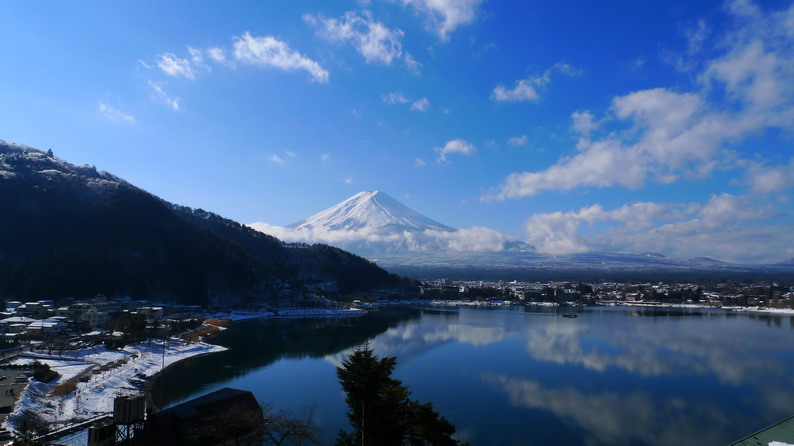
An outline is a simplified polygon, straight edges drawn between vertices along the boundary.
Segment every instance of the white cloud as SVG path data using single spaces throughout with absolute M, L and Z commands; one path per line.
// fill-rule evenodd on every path
M 770 166 L 756 162 L 751 163 L 747 170 L 747 180 L 752 192 L 758 195 L 768 195 L 784 191 L 790 188 L 794 187 L 794 157 L 787 164 L 776 166 Z
M 578 133 L 584 136 L 589 136 L 590 133 L 598 127 L 598 124 L 594 122 L 594 116 L 588 111 L 580 112 L 576 111 L 571 116 L 572 124 L 572 128 Z
M 272 162 L 278 164 L 283 165 L 286 163 L 285 162 L 282 158 L 275 154 L 273 154 L 268 157 L 268 159 Z
M 393 104 L 405 104 L 411 101 L 403 93 L 399 92 L 392 92 L 381 96 L 381 101 L 386 104 L 392 105 Z
M 430 101 L 426 98 L 422 98 L 412 103 L 410 110 L 413 111 L 425 112 L 429 109 L 430 105 Z
M 275 68 L 287 71 L 294 71 L 303 70 L 310 74 L 313 81 L 320 83 L 328 83 L 329 73 L 317 62 L 291 49 L 286 43 L 271 36 L 256 37 L 247 32 L 241 36 L 235 37 L 233 54 L 236 60 L 245 63 L 258 66 Z
M 219 47 L 211 47 L 206 50 L 207 55 L 212 61 L 223 64 L 229 64 L 229 63 L 226 57 L 226 53 L 224 49 Z
M 728 7 L 738 24 L 725 33 L 717 47 L 719 56 L 702 64 L 704 68 L 698 79 L 700 90 L 692 92 L 678 92 L 663 88 L 643 90 L 614 98 L 607 116 L 598 122 L 587 112 L 577 112 L 572 116 L 574 129 L 582 135 L 573 154 L 563 157 L 545 170 L 513 173 L 499 186 L 484 196 L 485 201 L 531 196 L 547 190 L 570 190 L 583 187 L 641 187 L 649 181 L 668 183 L 684 178 L 706 177 L 717 167 L 726 164 L 752 166 L 749 162 L 736 162 L 732 146 L 746 137 L 768 129 L 794 129 L 794 71 L 794 33 L 790 33 L 786 16 L 794 14 L 794 5 L 783 12 L 763 13 L 753 3 L 731 2 Z M 494 96 L 506 100 L 531 99 L 537 97 L 536 87 L 545 81 L 529 78 L 516 89 L 495 91 Z M 590 133 L 598 129 L 597 123 L 609 122 L 619 128 L 598 139 L 590 140 Z M 705 24 L 690 39 L 690 51 L 699 51 L 706 34 Z M 770 186 L 756 185 L 756 190 L 774 187 L 770 178 Z
M 154 98 L 162 102 L 168 106 L 175 111 L 179 111 L 180 107 L 179 98 L 172 97 L 167 94 L 163 89 L 159 83 L 149 80 L 148 82 L 153 91 Z
M 346 177 L 344 180 L 344 181 L 346 184 L 350 184 L 354 183 L 354 179 L 351 177 Z
M 465 155 L 470 155 L 476 150 L 475 146 L 468 142 L 462 139 L 449 140 L 443 147 L 435 147 L 435 151 L 439 153 L 437 162 L 442 163 L 447 162 L 447 155 L 457 153 Z
M 306 228 L 296 229 L 260 223 L 247 225 L 254 229 L 274 236 L 287 242 L 326 243 L 358 253 L 443 251 L 450 252 L 496 252 L 512 249 L 516 242 L 497 231 L 488 228 L 478 227 L 449 231 L 426 230 L 422 232 L 409 232 L 382 234 L 370 228 L 355 230 L 330 230 L 326 228 Z
M 508 88 L 501 84 L 494 89 L 492 95 L 492 99 L 499 102 L 510 102 L 533 101 L 540 99 L 540 93 L 551 81 L 553 75 L 560 74 L 571 77 L 581 74 L 581 71 L 564 62 L 559 62 L 546 70 L 543 74 L 522 79 L 516 81 L 512 88 Z
M 440 39 L 445 41 L 449 39 L 449 34 L 459 27 L 473 22 L 477 17 L 479 5 L 484 0 L 402 0 L 403 5 L 409 5 L 413 7 L 418 11 L 428 16 L 429 21 L 429 25 L 438 35 Z
M 409 52 L 405 51 L 403 55 L 403 60 L 407 68 L 413 73 L 417 75 L 421 74 L 421 68 L 422 64 L 415 59 Z
M 151 69 L 152 67 L 144 61 L 142 59 L 138 59 L 139 64 L 142 66 L 147 69 Z
M 528 139 L 527 135 L 522 135 L 514 137 L 508 139 L 507 143 L 512 146 L 515 147 L 523 146 L 527 144 L 528 143 Z
M 165 53 L 158 56 L 159 59 L 157 64 L 160 69 L 167 74 L 174 77 L 183 77 L 189 79 L 195 79 L 195 72 L 191 64 L 191 60 L 180 58 L 170 53 Z
M 771 224 L 768 220 L 778 217 L 777 212 L 769 205 L 749 196 L 722 194 L 712 196 L 706 204 L 690 203 L 666 203 L 638 202 L 608 210 L 599 205 L 584 207 L 577 211 L 534 214 L 525 222 L 526 242 L 535 246 L 539 253 L 564 254 L 594 251 L 607 252 L 631 252 L 655 251 L 669 256 L 686 258 L 706 255 L 717 259 L 740 262 L 777 261 L 794 255 L 794 235 L 788 226 Z M 599 223 L 607 227 L 594 232 L 594 226 Z M 586 224 L 589 230 L 581 230 Z
M 370 11 L 365 11 L 359 14 L 353 11 L 348 11 L 340 19 L 304 14 L 305 21 L 319 28 L 318 35 L 331 41 L 351 43 L 364 58 L 367 63 L 378 63 L 390 65 L 396 60 L 400 59 L 403 53 L 401 40 L 404 34 L 399 28 L 390 29 L 380 22 L 375 20 Z M 415 63 L 412 57 L 406 62 L 410 65 Z
M 135 122 L 134 117 L 104 103 L 100 102 L 98 105 L 98 110 L 106 117 L 114 121 L 119 121 L 132 123 Z
M 416 158 L 414 161 L 414 166 L 419 168 L 427 166 L 426 165 L 426 161 L 420 158 Z
M 539 95 L 537 91 L 537 87 L 542 86 L 540 78 L 535 77 L 516 81 L 515 85 L 509 89 L 500 84 L 493 90 L 493 99 L 497 101 L 509 102 L 524 101 L 533 101 L 539 99 Z
M 293 158 L 297 157 L 297 153 L 296 153 L 292 151 L 285 151 L 285 154 L 289 157 Z
M 326 162 L 330 160 L 330 154 L 326 153 L 324 153 L 319 156 L 320 160 Z
M 192 47 L 188 47 L 188 52 L 190 56 L 190 62 L 198 66 L 204 66 L 204 59 L 201 50 Z

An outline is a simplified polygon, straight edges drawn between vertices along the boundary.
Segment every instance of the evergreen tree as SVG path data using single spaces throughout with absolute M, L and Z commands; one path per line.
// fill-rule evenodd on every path
M 341 446 L 399 446 L 405 444 L 411 445 L 452 446 L 459 444 L 452 437 L 455 431 L 455 427 L 437 413 L 430 402 L 422 404 L 416 401 L 409 400 L 410 392 L 400 381 L 390 377 L 397 362 L 395 357 L 378 358 L 368 344 L 357 349 L 346 357 L 341 366 L 337 368 L 337 375 L 346 394 L 346 402 L 349 409 L 347 414 L 354 432 L 350 434 L 340 431 L 336 445 Z

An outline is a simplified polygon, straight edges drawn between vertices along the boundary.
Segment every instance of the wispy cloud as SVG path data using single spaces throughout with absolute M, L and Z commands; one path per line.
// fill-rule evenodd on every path
M 508 139 L 507 143 L 512 146 L 515 147 L 523 146 L 527 144 L 528 143 L 528 139 L 527 135 L 522 135 L 514 137 Z
M 327 83 L 329 79 L 329 73 L 317 62 L 291 49 L 286 42 L 281 41 L 271 36 L 253 36 L 250 32 L 246 32 L 241 36 L 235 37 L 233 47 L 233 54 L 236 60 L 251 65 L 274 68 L 286 71 L 305 71 L 310 74 L 313 81 L 320 83 Z
M 342 43 L 350 43 L 364 59 L 368 63 L 375 63 L 390 65 L 396 60 L 400 59 L 403 55 L 402 44 L 403 31 L 396 28 L 390 29 L 381 22 L 375 20 L 371 12 L 367 11 L 360 12 L 349 11 L 339 18 L 328 18 L 318 15 L 307 14 L 303 16 L 304 21 L 318 28 L 318 35 L 330 41 Z
M 392 105 L 393 104 L 405 104 L 411 101 L 401 92 L 392 92 L 387 94 L 381 95 L 381 101 L 386 104 Z
M 271 154 L 268 158 L 271 162 L 276 163 L 274 164 L 284 165 L 285 163 L 284 159 L 279 156 L 275 154 Z
M 420 158 L 416 158 L 414 161 L 414 166 L 417 167 L 421 168 L 426 166 L 426 162 L 425 160 Z
M 511 88 L 506 87 L 501 84 L 494 89 L 492 95 L 492 99 L 499 102 L 510 102 L 533 101 L 538 100 L 542 91 L 551 81 L 553 76 L 558 75 L 562 75 L 570 77 L 580 75 L 581 71 L 564 62 L 560 62 L 547 69 L 544 73 L 534 76 L 530 76 L 524 79 L 517 80 Z
M 171 53 L 165 53 L 158 56 L 157 66 L 166 74 L 173 77 L 183 77 L 189 79 L 195 79 L 195 71 L 191 65 L 191 61 L 185 58 L 180 58 Z
M 410 108 L 411 111 L 426 112 L 430 107 L 430 103 L 428 99 L 426 98 L 422 98 L 418 100 L 413 102 Z
M 101 102 L 97 106 L 99 112 L 109 119 L 116 121 L 132 123 L 135 122 L 134 117 L 119 110 L 111 106 Z
M 148 82 L 153 92 L 153 97 L 157 100 L 165 104 L 175 111 L 179 111 L 180 107 L 179 98 L 169 96 L 163 89 L 160 83 L 149 80 Z

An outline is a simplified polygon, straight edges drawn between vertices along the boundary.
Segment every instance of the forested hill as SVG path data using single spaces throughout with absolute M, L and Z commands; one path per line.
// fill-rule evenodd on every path
M 293 298 L 308 290 L 318 291 L 332 298 L 376 288 L 397 288 L 403 285 L 400 279 L 361 257 L 324 245 L 291 245 L 212 213 L 171 204 L 112 175 L 89 166 L 76 166 L 36 149 L 0 141 L 0 298 L 22 300 L 65 297 L 85 297 L 100 293 L 196 304 L 231 305 L 277 298 Z

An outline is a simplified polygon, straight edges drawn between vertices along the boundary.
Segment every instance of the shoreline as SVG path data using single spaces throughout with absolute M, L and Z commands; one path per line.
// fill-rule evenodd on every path
M 165 355 L 163 355 L 163 344 L 151 339 L 116 350 L 110 350 L 103 346 L 71 352 L 64 355 L 39 360 L 59 372 L 60 376 L 50 383 L 30 381 L 22 392 L 3 426 L 10 430 L 15 430 L 27 412 L 33 412 L 44 422 L 56 429 L 100 416 L 112 414 L 114 397 L 139 394 L 143 391 L 143 386 L 137 387 L 135 383 L 143 383 L 141 376 L 146 376 L 146 380 L 158 373 L 165 363 L 163 370 L 185 359 L 225 351 L 224 347 L 202 342 L 189 343 L 180 339 L 170 338 L 165 345 Z M 83 374 L 87 381 L 76 383 L 75 389 L 64 395 L 57 395 L 57 388 Z
M 320 318 L 351 318 L 364 316 L 368 312 L 359 308 L 347 309 L 314 309 L 310 308 L 300 309 L 283 308 L 277 309 L 277 313 L 270 311 L 248 312 L 239 311 L 207 313 L 202 316 L 208 319 L 228 319 L 233 323 L 229 326 L 217 327 L 221 330 L 204 337 L 201 342 L 220 347 L 224 350 L 206 352 L 182 359 L 169 365 L 162 370 L 149 377 L 144 385 L 144 392 L 147 398 L 147 406 L 159 411 L 168 407 L 158 407 L 154 402 L 153 389 L 172 368 L 183 361 L 226 351 L 229 348 L 216 344 L 208 343 L 209 340 L 232 328 L 235 322 L 241 322 L 262 319 L 297 319 Z

